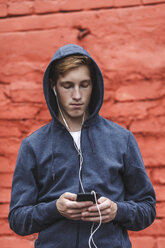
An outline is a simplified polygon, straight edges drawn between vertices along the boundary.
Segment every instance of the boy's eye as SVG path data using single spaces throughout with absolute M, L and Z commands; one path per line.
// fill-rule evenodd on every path
M 89 84 L 87 83 L 85 84 L 80 85 L 84 88 L 88 87 Z
M 81 87 L 87 88 L 90 84 L 90 82 L 88 81 L 84 81 L 86 82 L 82 82 Z
M 62 87 L 66 89 L 68 89 L 72 87 L 72 84 L 68 83 L 64 83 L 63 85 L 62 83 Z

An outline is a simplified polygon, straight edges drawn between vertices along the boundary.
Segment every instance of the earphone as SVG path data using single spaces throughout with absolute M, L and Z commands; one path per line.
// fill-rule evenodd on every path
M 53 90 L 56 97 L 57 97 L 57 93 L 54 85 Z
M 101 212 L 99 206 L 97 202 L 96 192 L 94 191 L 90 192 L 93 194 L 94 194 L 96 204 L 99 215 L 100 220 L 98 225 L 94 230 L 94 221 L 91 228 L 91 233 L 89 238 L 88 243 L 89 248 L 91 248 L 91 242 L 92 242 L 95 248 L 97 248 L 97 247 L 93 239 L 93 236 L 100 227 L 102 223 L 102 219 Z M 82 153 L 81 148 L 80 146 L 80 151 L 78 148 L 74 140 L 74 145 L 79 155 L 80 160 L 79 163 L 80 163 L 79 170 L 79 180 L 81 188 L 84 194 L 85 192 L 81 178 L 81 174 L 83 162 L 83 157 Z M 60 106 L 56 90 L 54 85 L 53 89 L 57 102 L 58 107 L 64 123 L 68 131 L 71 132 L 71 131 L 66 121 Z M 84 112 L 82 120 L 82 125 L 83 125 L 85 117 L 85 112 Z

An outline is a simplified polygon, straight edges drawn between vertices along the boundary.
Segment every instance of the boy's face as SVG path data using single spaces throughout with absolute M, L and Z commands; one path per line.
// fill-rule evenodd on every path
M 92 82 L 89 69 L 86 65 L 83 65 L 79 67 L 71 70 L 67 71 L 64 76 L 59 76 L 55 87 L 62 112 L 64 113 L 65 117 L 73 120 L 73 119 L 82 117 L 85 111 L 88 110 L 88 106 L 90 101 L 92 90 Z

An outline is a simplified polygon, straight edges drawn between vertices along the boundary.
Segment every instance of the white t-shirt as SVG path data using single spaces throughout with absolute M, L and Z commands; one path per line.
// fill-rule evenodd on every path
M 70 133 L 72 136 L 79 150 L 80 150 L 80 141 L 81 131 L 77 131 L 73 132 L 70 132 Z

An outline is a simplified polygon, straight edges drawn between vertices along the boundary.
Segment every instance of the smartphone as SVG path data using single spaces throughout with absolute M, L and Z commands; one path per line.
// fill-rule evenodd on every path
M 97 203 L 95 201 L 95 197 L 93 193 L 79 193 L 78 192 L 76 201 L 80 202 L 85 201 L 92 201 L 93 203 Z M 96 197 L 98 200 L 99 196 L 96 192 Z

